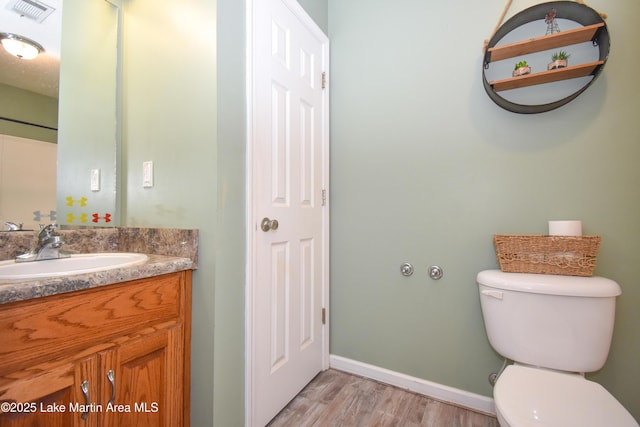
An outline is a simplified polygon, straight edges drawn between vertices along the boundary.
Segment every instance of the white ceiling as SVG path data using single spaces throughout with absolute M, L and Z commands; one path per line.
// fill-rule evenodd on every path
M 53 13 L 40 23 L 30 18 L 22 17 L 10 8 L 15 0 L 0 0 L 0 32 L 12 33 L 27 37 L 37 42 L 44 47 L 45 51 L 32 60 L 21 60 L 7 53 L 4 49 L 0 47 L 0 82 L 12 86 L 57 98 L 58 94 L 59 67 L 60 63 L 60 46 L 62 7 L 63 0 L 38 0 L 55 9 Z

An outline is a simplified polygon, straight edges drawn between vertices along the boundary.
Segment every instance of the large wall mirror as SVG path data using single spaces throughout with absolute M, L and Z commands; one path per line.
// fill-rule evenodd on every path
M 60 225 L 83 226 L 119 226 L 119 162 L 120 142 L 119 47 L 120 9 L 118 0 L 0 0 L 0 33 L 12 33 L 31 39 L 44 49 L 34 60 L 21 59 L 11 55 L 0 46 L 0 211 L 0 229 L 5 229 L 4 222 L 22 223 L 25 229 L 37 228 L 39 224 L 55 222 Z M 47 16 L 34 16 L 43 13 Z

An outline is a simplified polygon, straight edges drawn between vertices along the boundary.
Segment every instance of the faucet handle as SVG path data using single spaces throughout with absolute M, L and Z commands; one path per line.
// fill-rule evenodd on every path
M 8 231 L 18 231 L 22 230 L 23 226 L 23 224 L 22 223 L 18 224 L 13 222 L 7 221 L 4 223 L 6 227 L 7 232 Z
M 51 237 L 57 235 L 56 231 L 56 227 L 57 228 L 55 224 L 48 224 L 50 225 L 42 226 L 41 224 L 41 228 L 40 231 L 38 235 L 39 240 L 43 240 Z

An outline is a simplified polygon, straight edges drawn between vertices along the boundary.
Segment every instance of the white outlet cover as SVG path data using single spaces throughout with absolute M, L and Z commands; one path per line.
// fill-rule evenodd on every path
M 153 161 L 147 161 L 143 162 L 143 188 L 149 188 L 153 187 Z
M 100 191 L 100 170 L 99 168 L 97 169 L 92 169 L 90 175 L 90 190 L 94 192 Z

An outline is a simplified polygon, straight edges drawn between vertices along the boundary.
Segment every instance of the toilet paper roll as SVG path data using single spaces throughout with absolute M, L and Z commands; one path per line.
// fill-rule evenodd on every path
M 554 221 L 548 221 L 549 235 L 564 236 L 582 236 L 582 225 L 581 221 L 577 220 L 559 220 L 561 221 L 554 220 Z

